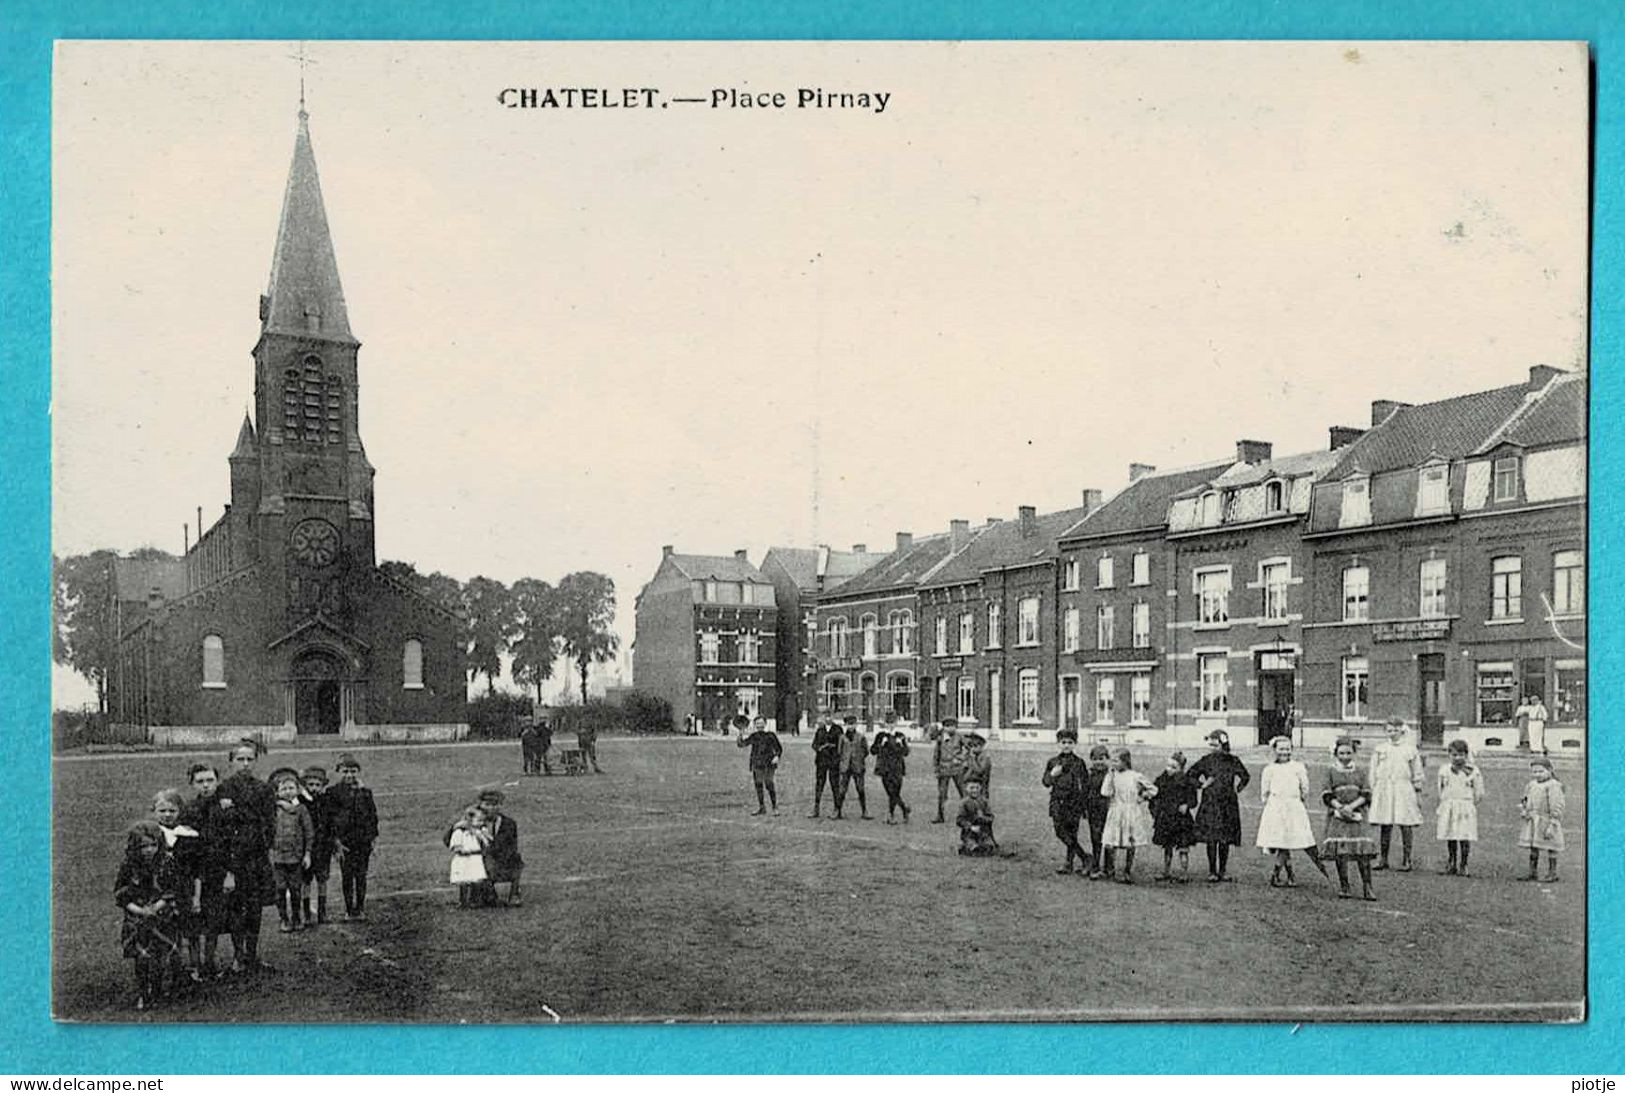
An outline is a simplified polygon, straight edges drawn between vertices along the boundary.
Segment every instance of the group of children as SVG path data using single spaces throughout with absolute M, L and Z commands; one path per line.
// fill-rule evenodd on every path
M 478 797 L 446 831 L 442 841 L 452 853 L 449 881 L 457 887 L 459 909 L 505 903 L 510 906 L 522 906 L 521 881 L 524 863 L 519 847 L 519 825 L 504 810 L 505 795 L 495 787 L 482 790 Z M 509 885 L 505 900 L 501 898 L 497 886 L 503 883 Z
M 186 774 L 192 797 L 172 788 L 161 790 L 154 796 L 151 816 L 130 826 L 113 896 L 123 915 L 120 936 L 124 956 L 134 961 L 138 1009 L 144 1009 L 177 990 L 229 972 L 237 974 L 268 970 L 257 950 L 264 906 L 276 905 L 283 933 L 327 922 L 327 882 L 332 861 L 338 860 L 346 920 L 364 919 L 368 868 L 379 825 L 371 792 L 360 782 L 360 763 L 348 752 L 337 757 L 333 786 L 324 767 L 278 768 L 263 782 L 253 772 L 265 748 L 255 740 L 244 739 L 227 754 L 229 776 L 222 780 L 212 763 L 194 762 Z M 217 946 L 222 934 L 229 937 L 233 952 L 227 970 L 216 966 Z

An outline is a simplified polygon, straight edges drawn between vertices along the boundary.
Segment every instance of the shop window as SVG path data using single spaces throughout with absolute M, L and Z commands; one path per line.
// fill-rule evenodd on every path
M 1584 660 L 1558 660 L 1554 665 L 1555 673 L 1551 711 L 1555 724 L 1578 725 L 1586 718 L 1586 666 Z
M 1513 665 L 1509 662 L 1495 663 L 1481 662 L 1477 669 L 1476 691 L 1477 725 L 1507 725 L 1513 723 L 1519 700 Z

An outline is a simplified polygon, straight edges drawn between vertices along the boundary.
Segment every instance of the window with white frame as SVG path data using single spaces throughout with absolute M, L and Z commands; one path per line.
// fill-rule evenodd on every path
M 1553 556 L 1553 587 L 1552 608 L 1555 615 L 1579 615 L 1585 612 L 1585 583 L 1583 554 L 1577 550 L 1556 551 Z
M 1521 590 L 1521 556 L 1502 556 L 1492 559 L 1491 619 L 1517 619 L 1522 617 Z
M 760 691 L 755 688 L 739 688 L 736 692 L 737 713 L 748 718 L 755 718 L 760 712 Z
M 1285 511 L 1285 483 L 1279 480 L 1275 480 L 1265 483 L 1265 502 L 1264 506 L 1266 514 L 1277 514 Z
M 844 712 L 847 708 L 850 689 L 849 679 L 843 675 L 825 677 L 824 684 L 824 702 L 826 710 L 832 715 Z
M 1069 556 L 1065 561 L 1063 567 L 1063 587 L 1067 590 L 1075 590 L 1079 589 L 1081 564 L 1075 556 Z
M 1343 720 L 1364 721 L 1369 717 L 1370 671 L 1368 658 L 1363 657 L 1344 657 L 1342 661 L 1341 715 Z
M 1288 612 L 1287 606 L 1291 567 L 1289 559 L 1265 562 L 1260 567 L 1260 582 L 1262 586 L 1262 618 L 1267 621 L 1286 621 Z
M 1115 677 L 1108 675 L 1103 675 L 1096 678 L 1095 725 L 1110 725 L 1115 723 Z
M 1096 588 L 1110 588 L 1114 586 L 1114 558 L 1110 555 L 1103 555 L 1097 561 L 1097 575 Z
M 1349 566 L 1343 570 L 1342 580 L 1343 596 L 1343 621 L 1367 621 L 1370 617 L 1369 586 L 1369 568 L 1364 566 Z
M 1436 515 L 1450 512 L 1448 465 L 1434 465 L 1421 468 L 1419 474 L 1416 512 L 1417 516 Z
M 760 663 L 761 639 L 757 633 L 741 633 L 737 639 L 737 661 L 741 664 L 755 664 Z
M 1496 502 L 1516 501 L 1519 494 L 1519 459 L 1515 455 L 1496 459 L 1493 464 L 1493 497 Z
M 1037 597 L 1026 597 L 1018 601 L 1018 645 L 1035 645 L 1039 643 L 1039 610 L 1040 602 Z
M 1421 561 L 1419 569 L 1419 616 L 1426 618 L 1444 617 L 1447 613 L 1446 605 L 1448 572 L 1447 560 L 1442 558 L 1432 558 Z
M 878 656 L 878 619 L 873 615 L 864 615 L 861 620 L 862 632 L 863 654 L 864 658 L 873 658 Z
M 987 648 L 999 648 L 1002 644 L 1001 617 L 1001 606 L 998 601 L 988 602 L 987 609 L 987 623 L 986 644 Z
M 974 629 L 975 617 L 973 612 L 966 610 L 961 613 L 959 619 L 958 650 L 960 654 L 970 654 L 974 652 Z
M 700 663 L 714 664 L 719 662 L 720 650 L 720 637 L 716 632 L 704 631 L 699 635 L 700 655 Z
M 1130 723 L 1134 725 L 1146 725 L 1150 724 L 1151 704 L 1151 677 L 1149 673 L 1139 672 L 1130 676 L 1131 696 Z
M 402 657 L 403 689 L 416 690 L 424 688 L 423 675 L 423 649 L 421 641 L 417 639 L 408 639 L 404 644 Z
M 1514 721 L 1516 710 L 1521 703 L 1512 662 L 1479 662 L 1477 666 L 1476 689 L 1477 725 L 1507 725 Z
M 1228 710 L 1228 654 L 1223 652 L 1198 653 L 1198 664 L 1200 699 L 1200 712 L 1204 715 L 1225 714 Z
M 211 689 L 222 689 L 226 687 L 223 639 L 219 635 L 210 634 L 205 636 L 202 642 L 202 686 Z
M 969 674 L 965 674 L 958 677 L 957 696 L 957 718 L 962 722 L 974 722 L 976 718 L 975 707 L 975 677 Z
M 1343 482 L 1341 494 L 1341 502 L 1340 527 L 1365 526 L 1371 523 L 1369 479 L 1362 478 Z
M 913 678 L 907 673 L 894 673 L 888 677 L 887 683 L 890 710 L 901 720 L 908 721 L 913 717 Z
M 1097 610 L 1097 648 L 1103 650 L 1113 649 L 1114 645 L 1114 607 L 1110 605 L 1098 605 Z
M 837 658 L 845 658 L 848 654 L 848 624 L 846 618 L 835 618 L 829 622 L 829 632 L 830 656 Z
M 1555 661 L 1554 668 L 1553 700 L 1550 711 L 1553 721 L 1558 724 L 1573 725 L 1581 723 L 1586 716 L 1586 664 L 1584 660 L 1571 659 Z
M 1076 652 L 1080 646 L 1080 613 L 1077 607 L 1070 606 L 1065 609 L 1063 616 L 1063 652 Z
M 1139 601 L 1132 606 L 1131 613 L 1132 647 L 1137 648 L 1151 648 L 1151 628 L 1149 608 L 1149 603 L 1145 601 Z
M 1231 586 L 1231 573 L 1229 567 L 1199 570 L 1195 574 L 1195 589 L 1198 599 L 1199 623 L 1203 625 L 1222 625 L 1228 623 L 1228 598 Z
M 1220 523 L 1221 515 L 1221 502 L 1220 495 L 1216 492 L 1208 492 L 1201 496 L 1199 504 L 1200 519 L 1203 526 L 1215 526 Z
M 1131 566 L 1131 584 L 1137 586 L 1149 585 L 1150 581 L 1150 555 L 1142 550 L 1132 555 Z
M 934 621 L 934 649 L 935 655 L 947 655 L 948 647 L 947 642 L 948 630 L 947 619 L 945 615 L 938 615 Z
M 1022 721 L 1037 721 L 1039 717 L 1039 673 L 1034 669 L 1022 669 L 1018 675 L 1017 708 L 1017 718 Z
M 912 616 L 910 611 L 891 611 L 888 616 L 888 627 L 890 634 L 890 650 L 895 655 L 907 655 L 911 653 L 912 639 Z

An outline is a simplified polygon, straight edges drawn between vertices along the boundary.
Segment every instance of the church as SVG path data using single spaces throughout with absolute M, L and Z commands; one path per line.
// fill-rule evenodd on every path
M 378 569 L 375 556 L 374 471 L 359 435 L 358 342 L 349 325 L 303 102 L 266 293 L 260 298 L 253 417 L 245 416 L 228 460 L 231 498 L 219 520 L 188 543 L 184 558 L 119 558 L 110 581 L 109 719 L 142 729 L 155 745 L 214 744 L 252 735 L 271 742 L 314 734 L 346 740 L 444 740 L 467 736 L 460 616 Z

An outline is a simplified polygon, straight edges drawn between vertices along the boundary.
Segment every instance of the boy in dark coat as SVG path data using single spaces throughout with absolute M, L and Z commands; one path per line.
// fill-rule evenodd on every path
M 1086 764 L 1075 752 L 1077 730 L 1063 728 L 1056 733 L 1060 753 L 1047 763 L 1042 778 L 1042 784 L 1050 789 L 1049 810 L 1055 834 L 1065 847 L 1066 857 L 1063 866 L 1056 871 L 1060 874 L 1071 874 L 1076 859 L 1079 874 L 1087 875 L 1091 859 L 1078 842 L 1079 825 L 1084 814 L 1089 773 Z
M 342 892 L 345 904 L 345 921 L 364 920 L 367 877 L 372 849 L 378 834 L 377 812 L 371 791 L 360 783 L 360 764 L 351 753 L 341 753 L 335 765 L 340 782 L 327 791 L 332 800 L 331 811 L 334 852 L 339 862 Z
M 263 909 L 274 902 L 274 883 L 269 856 L 274 830 L 275 798 L 269 786 L 255 777 L 252 767 L 263 750 L 257 741 L 245 738 L 227 756 L 233 772 L 214 792 L 219 809 L 219 831 L 226 866 L 222 886 L 233 949 L 232 971 L 236 973 L 272 970 L 259 959 L 258 946 Z
M 1103 878 L 1103 842 L 1106 819 L 1110 808 L 1110 798 L 1102 795 L 1102 786 L 1109 771 L 1110 753 L 1106 745 L 1098 744 L 1090 748 L 1088 759 L 1088 776 L 1084 798 L 1084 813 L 1091 842 L 1091 862 L 1089 878 L 1094 880 Z
M 537 742 L 537 756 L 543 773 L 550 776 L 552 772 L 549 757 L 549 753 L 552 744 L 553 730 L 551 723 L 546 717 L 536 718 Z
M 484 853 L 487 876 L 493 898 L 497 896 L 496 885 L 505 881 L 509 886 L 506 904 L 519 907 L 523 902 L 520 887 L 524 863 L 519 847 L 519 828 L 517 822 L 503 811 L 504 795 L 499 789 L 492 788 L 481 791 L 478 800 L 487 815 L 487 828 L 492 838 Z M 449 846 L 450 834 L 448 830 L 446 840 Z
M 867 812 L 865 789 L 865 776 L 868 762 L 869 744 L 868 738 L 859 727 L 856 716 L 848 715 L 845 719 L 845 730 L 840 740 L 838 756 L 838 766 L 840 773 L 839 791 L 835 795 L 836 819 L 842 819 L 844 803 L 848 789 L 855 786 L 860 806 L 861 817 L 864 821 L 872 819 Z
M 768 730 L 765 718 L 757 716 L 753 722 L 740 715 L 735 718 L 735 726 L 738 731 L 736 746 L 750 749 L 748 764 L 751 773 L 759 808 L 752 815 L 763 815 L 767 810 L 763 799 L 764 789 L 774 815 L 779 815 L 774 777 L 782 752 L 782 746 L 776 734 Z
M 217 770 L 211 763 L 193 763 L 188 772 L 188 781 L 196 795 L 182 812 L 181 823 L 198 832 L 198 877 L 200 881 L 201 927 L 203 949 L 200 974 L 212 978 L 218 975 L 216 958 L 219 934 L 229 932 L 228 906 L 222 887 L 227 870 L 225 846 L 220 822 L 221 812 L 216 793 L 219 782 Z
M 815 792 L 814 809 L 809 818 L 819 818 L 822 793 L 827 783 L 833 800 L 839 792 L 839 756 L 842 731 L 832 719 L 822 719 L 813 735 L 812 744 L 815 760 Z
M 522 756 L 522 774 L 527 776 L 540 774 L 540 765 L 537 746 L 537 731 L 534 721 L 528 719 L 522 724 L 519 734 Z
M 317 764 L 304 769 L 302 780 L 305 791 L 305 804 L 313 823 L 315 835 L 310 854 L 310 865 L 305 874 L 305 900 L 304 915 L 307 927 L 327 923 L 327 899 L 326 886 L 330 873 L 334 842 L 333 831 L 332 802 L 327 796 L 328 778 L 326 770 Z
M 875 759 L 875 770 L 887 795 L 888 813 L 887 824 L 895 824 L 895 811 L 902 809 L 904 823 L 908 822 L 910 815 L 909 806 L 902 800 L 901 792 L 906 769 L 905 758 L 909 751 L 908 741 L 902 732 L 896 728 L 896 714 L 892 713 L 887 716 L 885 728 L 876 735 L 870 750 Z

